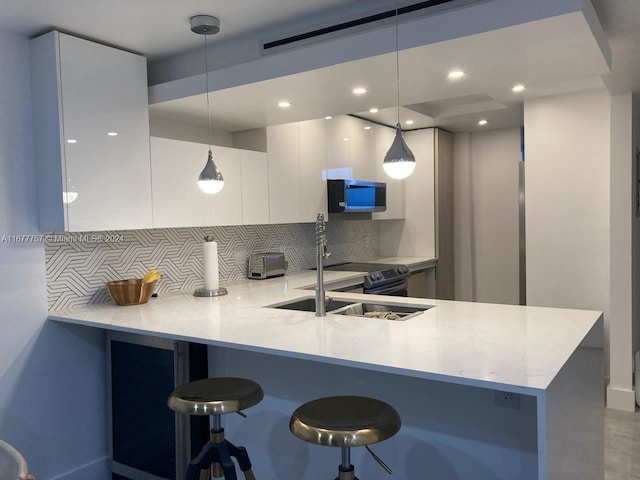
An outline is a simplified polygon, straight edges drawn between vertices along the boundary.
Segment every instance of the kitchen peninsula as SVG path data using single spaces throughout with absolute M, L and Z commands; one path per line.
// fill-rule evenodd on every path
M 288 433 L 288 417 L 295 407 L 311 398 L 339 393 L 371 395 L 394 404 L 404 421 L 399 435 L 373 448 L 394 470 L 393 478 L 484 479 L 603 479 L 603 451 L 602 316 L 600 312 L 485 304 L 330 292 L 335 299 L 433 307 L 404 322 L 330 314 L 319 319 L 311 312 L 271 308 L 298 299 L 313 297 L 314 271 L 261 281 L 250 281 L 230 286 L 227 297 L 195 298 L 188 293 L 164 295 L 145 305 L 126 307 L 104 304 L 50 312 L 49 319 L 108 330 L 209 345 L 209 375 L 247 376 L 261 383 L 266 394 L 263 402 L 247 411 L 250 419 L 225 418 L 228 435 L 247 447 L 260 478 L 320 480 L 335 474 L 336 451 L 304 445 Z M 379 467 L 364 452 L 354 451 L 354 462 L 363 478 L 381 478 Z M 326 284 L 358 283 L 361 273 L 326 271 Z

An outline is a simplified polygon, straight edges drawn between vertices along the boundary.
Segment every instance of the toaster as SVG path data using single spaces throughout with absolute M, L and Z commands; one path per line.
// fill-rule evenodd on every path
M 249 258 L 247 275 L 249 279 L 264 279 L 284 275 L 287 267 L 287 266 L 283 252 L 266 252 L 264 253 L 252 254 Z

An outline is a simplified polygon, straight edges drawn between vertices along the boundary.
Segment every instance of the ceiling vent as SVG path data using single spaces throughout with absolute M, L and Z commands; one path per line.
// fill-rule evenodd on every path
M 324 40 L 340 35 L 353 33 L 382 25 L 385 20 L 396 18 L 396 10 L 392 9 L 363 17 L 346 21 L 332 25 L 263 42 L 262 47 L 263 54 L 273 53 L 286 49 L 297 47 Z M 398 18 L 410 14 L 418 14 L 423 15 L 432 14 L 471 3 L 475 3 L 481 0 L 428 0 L 398 8 Z

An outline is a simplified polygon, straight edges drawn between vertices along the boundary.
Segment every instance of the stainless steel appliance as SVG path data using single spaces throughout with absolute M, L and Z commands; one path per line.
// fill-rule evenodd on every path
M 360 271 L 367 272 L 363 281 L 364 294 L 390 295 L 399 296 L 408 296 L 408 279 L 411 275 L 409 267 L 405 265 L 377 264 L 378 263 L 352 263 L 350 262 L 323 267 L 326 270 L 349 271 Z
M 265 253 L 252 254 L 249 258 L 247 276 L 251 279 L 264 279 L 284 275 L 286 271 L 287 265 L 283 252 L 263 252 Z
M 357 212 L 378 212 L 386 210 L 386 183 L 352 180 L 327 180 L 328 208 L 328 213 Z

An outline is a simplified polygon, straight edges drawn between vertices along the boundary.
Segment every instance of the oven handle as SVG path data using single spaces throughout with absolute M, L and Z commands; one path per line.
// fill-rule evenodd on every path
M 395 293 L 404 290 L 408 289 L 408 281 L 404 280 L 396 284 L 390 285 L 386 285 L 370 289 L 365 290 L 365 294 L 377 294 L 382 295 Z

